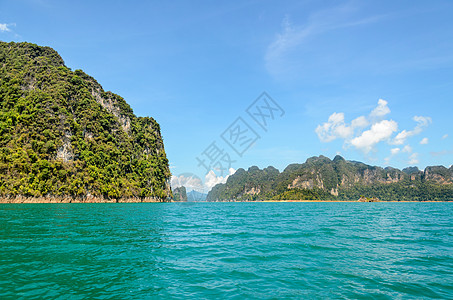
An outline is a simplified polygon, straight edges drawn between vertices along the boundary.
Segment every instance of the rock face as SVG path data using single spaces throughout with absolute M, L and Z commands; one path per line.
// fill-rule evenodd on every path
M 362 196 L 356 201 L 361 202 L 379 202 L 381 201 L 377 198 L 376 197 L 370 198 Z
M 104 91 L 101 85 L 94 79 L 80 70 L 73 71 L 66 67 L 63 60 L 57 52 L 48 47 L 43 47 L 28 43 L 0 43 L 0 197 L 2 202 L 15 201 L 47 201 L 44 199 L 71 199 L 78 202 L 161 201 L 171 198 L 172 194 L 169 183 L 170 173 L 159 126 L 155 120 L 149 117 L 137 117 L 123 98 L 109 91 Z
M 452 168 L 448 169 L 442 166 L 428 167 L 422 172 L 416 168 L 407 168 L 402 171 L 391 167 L 383 168 L 367 165 L 359 162 L 347 161 L 338 155 L 332 160 L 323 156 L 309 158 L 304 164 L 291 164 L 282 173 L 271 167 L 261 170 L 256 167 L 252 167 L 247 171 L 240 169 L 233 175 L 229 177 L 226 183 L 215 186 L 208 195 L 208 201 L 241 200 L 291 200 L 306 199 L 311 196 L 315 199 L 334 199 L 347 200 L 358 199 L 362 194 L 377 197 L 385 201 L 394 200 L 453 200 L 453 175 Z
M 183 186 L 179 187 L 178 187 L 173 190 L 173 201 L 178 202 L 187 202 L 188 200 L 187 194 L 186 192 L 186 188 Z
M 432 166 L 425 168 L 425 169 L 422 176 L 423 176 L 424 180 L 435 182 L 439 184 L 452 184 L 453 182 L 453 172 L 452 168 L 448 169 L 446 167 L 442 166 Z

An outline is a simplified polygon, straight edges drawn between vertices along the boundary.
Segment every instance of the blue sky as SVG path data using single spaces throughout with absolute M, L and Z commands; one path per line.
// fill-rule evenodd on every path
M 138 116 L 153 116 L 161 125 L 166 150 L 173 174 L 183 180 L 192 173 L 205 182 L 204 189 L 224 180 L 230 171 L 255 165 L 262 167 L 272 165 L 282 170 L 290 163 L 303 162 L 309 157 L 321 154 L 332 158 L 337 154 L 374 165 L 396 167 L 438 165 L 450 166 L 453 161 L 453 19 L 453 1 L 170 1 L 13 1 L 1 0 L 0 5 L 0 39 L 4 41 L 26 41 L 49 46 L 58 51 L 70 69 L 81 69 L 98 80 L 103 87 L 124 97 Z M 261 108 L 267 122 L 264 129 L 246 110 L 250 105 Z M 256 138 L 246 138 L 228 142 L 234 128 L 242 132 L 254 133 Z M 269 95 L 267 111 L 262 98 L 252 104 L 265 91 Z M 246 150 L 239 154 L 233 149 L 240 141 Z M 197 158 L 204 161 L 208 168 L 203 167 Z M 277 104 L 282 110 L 270 110 Z

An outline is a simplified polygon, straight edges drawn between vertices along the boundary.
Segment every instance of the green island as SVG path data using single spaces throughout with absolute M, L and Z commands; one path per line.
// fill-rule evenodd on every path
M 186 188 L 183 186 L 179 187 L 178 187 L 173 190 L 173 198 L 172 200 L 176 202 L 187 202 L 188 200 L 187 191 L 186 193 Z
M 172 197 L 169 180 L 171 176 L 159 125 L 152 117 L 137 117 L 123 98 L 109 91 L 104 91 L 101 85 L 94 79 L 80 70 L 73 71 L 64 65 L 64 61 L 54 49 L 29 43 L 0 42 L 0 180 L 0 202 L 120 202 L 165 201 Z
M 429 166 L 422 171 L 415 167 L 411 167 L 401 170 L 389 167 L 385 168 L 367 165 L 361 162 L 349 161 L 338 155 L 332 160 L 324 156 L 309 158 L 304 164 L 290 164 L 281 172 L 273 167 L 268 167 L 262 170 L 255 166 L 247 170 L 239 169 L 233 175 L 228 178 L 226 183 L 214 186 L 207 196 L 207 201 L 249 201 L 314 200 L 337 201 L 356 201 L 360 198 L 363 202 L 376 202 L 371 200 L 377 198 L 381 201 L 453 201 L 453 167 L 447 168 L 443 166 Z M 365 201 L 367 197 L 371 201 Z

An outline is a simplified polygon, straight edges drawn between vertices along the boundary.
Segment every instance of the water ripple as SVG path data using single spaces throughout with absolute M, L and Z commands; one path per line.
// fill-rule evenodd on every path
M 157 203 L 137 204 L 46 204 L 0 205 L 0 295 L 1 299 L 167 298 L 278 299 L 282 298 L 339 299 L 453 299 L 453 208 L 451 203 L 187 203 L 161 204 Z

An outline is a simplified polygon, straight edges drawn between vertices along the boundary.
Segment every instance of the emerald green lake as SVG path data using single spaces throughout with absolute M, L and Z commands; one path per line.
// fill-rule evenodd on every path
M 245 299 L 294 298 L 307 299 L 453 299 L 453 203 L 139 203 L 135 204 L 0 204 L 0 299 L 34 298 L 93 299 L 196 298 Z

